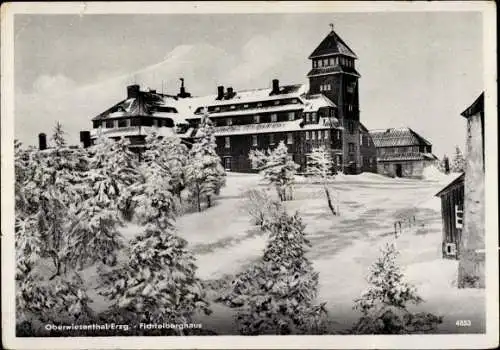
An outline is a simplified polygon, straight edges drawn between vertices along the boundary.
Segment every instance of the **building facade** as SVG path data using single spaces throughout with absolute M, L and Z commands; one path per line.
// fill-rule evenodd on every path
M 368 172 L 377 173 L 377 150 L 374 143 L 372 138 L 367 128 L 361 123 L 359 123 L 359 134 L 360 158 L 359 162 L 361 167 L 361 172 Z
M 458 282 L 459 287 L 485 287 L 485 190 L 484 133 L 484 92 L 461 115 L 467 119 L 466 160 L 464 186 L 464 224 L 461 243 L 461 255 L 459 263 Z
M 230 87 L 219 86 L 215 95 L 192 97 L 186 90 L 183 79 L 179 95 L 160 94 L 153 90 L 141 92 L 138 85 L 132 85 L 127 88 L 127 98 L 94 118 L 91 132 L 81 132 L 81 139 L 84 144 L 92 144 L 100 136 L 113 138 L 128 137 L 134 149 L 139 150 L 147 134 L 155 130 L 162 135 L 177 134 L 188 143 L 197 138 L 197 131 L 202 115 L 206 112 L 214 124 L 218 152 L 227 171 L 253 172 L 248 155 L 251 150 L 274 148 L 281 140 L 285 142 L 293 158 L 301 167 L 299 171 L 305 172 L 307 155 L 315 147 L 323 146 L 330 152 L 336 169 L 348 173 L 357 174 L 365 168 L 374 169 L 372 162 L 363 167 L 360 141 L 370 135 L 360 136 L 358 82 L 360 76 L 355 69 L 356 55 L 332 29 L 309 57 L 312 67 L 308 74 L 309 84 L 280 85 L 279 80 L 273 79 L 270 88 L 239 91 Z
M 432 144 L 421 136 L 409 128 L 392 128 L 384 130 L 372 130 L 369 132 L 375 145 L 377 154 L 377 172 L 384 175 L 395 177 L 422 178 L 424 169 L 428 166 L 435 165 L 437 161 L 437 157 L 432 152 Z

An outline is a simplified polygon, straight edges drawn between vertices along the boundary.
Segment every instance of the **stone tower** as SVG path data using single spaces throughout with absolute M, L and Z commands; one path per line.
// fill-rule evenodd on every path
M 359 127 L 360 118 L 359 107 L 359 86 L 358 81 L 360 74 L 356 71 L 355 66 L 356 55 L 338 35 L 334 30 L 333 25 L 331 25 L 331 30 L 319 45 L 308 58 L 311 60 L 312 68 L 307 75 L 309 79 L 309 94 L 322 94 L 329 98 L 337 107 L 337 117 L 344 128 L 343 135 L 343 155 L 342 164 L 343 168 L 346 173 L 357 173 L 361 172 Z

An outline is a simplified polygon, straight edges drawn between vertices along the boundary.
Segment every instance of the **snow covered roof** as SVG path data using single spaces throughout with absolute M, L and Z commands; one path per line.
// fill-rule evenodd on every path
M 357 58 L 356 54 L 352 51 L 349 47 L 338 35 L 333 29 L 323 40 L 313 52 L 309 57 L 309 59 L 324 56 L 331 55 L 340 54 L 352 57 Z
M 462 185 L 463 187 L 465 177 L 465 173 L 462 173 L 452 181 L 442 189 L 434 196 L 436 196 L 438 197 L 447 192 L 447 190 L 456 185 Z
M 431 143 L 415 132 L 411 129 L 406 127 L 404 128 L 396 128 L 373 130 L 369 131 L 374 143 L 376 148 L 383 147 L 405 146 L 416 145 L 424 145 L 431 146 Z
M 295 120 L 293 121 L 276 122 L 253 124 L 237 125 L 214 127 L 214 136 L 243 135 L 269 133 L 284 132 L 290 132 L 306 130 L 323 130 L 332 128 L 329 123 L 308 124 L 304 125 L 302 124 L 302 120 Z
M 312 95 L 308 95 L 304 98 L 302 99 L 304 103 L 304 112 L 307 112 L 316 111 L 320 108 L 327 107 L 336 107 L 336 106 L 332 101 L 322 94 L 316 94 Z
M 377 156 L 377 161 L 383 162 L 390 161 L 406 161 L 429 160 L 435 160 L 438 158 L 432 154 L 428 153 L 408 152 L 403 152 L 405 153 L 386 154 L 382 154 L 384 155 Z
M 108 129 L 106 128 L 96 128 L 90 130 L 91 138 L 96 138 L 102 135 L 108 137 L 121 137 L 134 136 L 147 135 L 155 131 L 160 135 L 165 137 L 169 136 L 173 136 L 175 133 L 174 128 L 163 127 L 129 126 L 131 127 L 113 128 Z

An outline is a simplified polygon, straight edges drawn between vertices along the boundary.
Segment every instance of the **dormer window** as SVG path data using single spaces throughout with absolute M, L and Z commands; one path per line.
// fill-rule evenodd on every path
M 288 115 L 288 119 L 289 121 L 293 121 L 295 118 L 295 113 L 293 112 L 289 112 Z
M 277 114 L 271 114 L 271 122 L 277 122 Z
M 292 99 L 291 102 L 293 104 L 297 104 L 298 102 L 298 100 L 296 99 Z
M 278 101 L 277 99 L 275 102 L 274 100 L 274 105 L 279 105 L 280 103 L 279 99 Z
M 248 104 L 244 104 L 243 107 L 243 108 L 247 108 L 250 106 Z
M 226 124 L 227 126 L 231 126 L 232 124 L 232 118 L 227 118 L 226 120 Z
M 262 103 L 260 101 L 258 104 L 257 102 L 257 107 L 262 107 Z
M 259 115 L 255 115 L 254 118 L 254 123 L 260 123 L 260 116 Z
M 218 106 L 214 108 L 215 113 L 216 112 L 219 112 L 220 111 L 220 107 Z
M 316 112 L 313 112 L 312 114 L 312 118 L 311 118 L 313 123 L 317 122 L 316 121 Z
M 231 105 L 230 108 L 231 109 L 236 109 L 236 106 L 235 105 Z
M 105 127 L 108 128 L 113 128 L 114 126 L 114 120 L 107 120 L 105 123 Z
M 306 117 L 306 122 L 310 122 L 310 113 L 306 113 L 305 115 Z

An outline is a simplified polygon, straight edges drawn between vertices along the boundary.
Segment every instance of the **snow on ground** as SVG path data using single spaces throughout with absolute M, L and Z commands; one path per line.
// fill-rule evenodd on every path
M 403 221 L 403 231 L 397 239 L 397 245 L 401 252 L 400 260 L 409 280 L 417 286 L 425 302 L 414 309 L 445 316 L 439 332 L 479 332 L 484 330 L 484 290 L 457 289 L 454 282 L 458 262 L 441 259 L 441 229 L 440 202 L 435 195 L 439 190 L 453 180 L 455 174 L 431 177 L 426 180 L 406 179 L 394 179 L 375 174 L 365 173 L 360 175 L 340 175 L 329 185 L 339 202 L 341 216 L 332 216 L 327 206 L 322 186 L 299 176 L 294 191 L 294 200 L 285 203 L 290 211 L 298 210 L 303 218 L 312 247 L 307 254 L 320 274 L 319 300 L 327 302 L 329 313 L 336 330 L 348 329 L 360 315 L 352 310 L 353 300 L 360 295 L 367 285 L 366 279 L 368 268 L 378 256 L 384 244 L 394 239 L 394 221 Z M 245 191 L 252 187 L 267 188 L 257 174 L 228 174 L 227 184 L 215 206 L 201 213 L 192 213 L 178 219 L 178 233 L 187 239 L 198 260 L 199 277 L 212 279 L 239 272 L 262 254 L 266 240 L 256 227 L 251 225 L 248 215 L 241 209 L 241 200 Z M 205 325 L 223 333 L 231 323 L 234 311 L 217 304 L 212 315 L 202 318 Z M 460 329 L 454 325 L 457 319 L 476 319 L 471 328 Z M 412 227 L 405 220 L 413 217 Z
M 482 332 L 485 328 L 484 312 L 485 308 L 484 290 L 456 288 L 457 261 L 441 259 L 441 227 L 440 200 L 435 194 L 455 178 L 457 174 L 435 177 L 425 180 L 388 178 L 377 174 L 366 173 L 358 175 L 339 175 L 329 186 L 338 203 L 341 216 L 332 216 L 327 205 L 323 187 L 304 177 L 298 177 L 294 190 L 294 200 L 285 203 L 289 211 L 298 210 L 303 218 L 312 247 L 308 250 L 308 255 L 320 277 L 319 300 L 326 302 L 334 332 L 351 327 L 360 315 L 352 309 L 354 299 L 358 297 L 367 286 L 366 278 L 369 266 L 375 261 L 385 243 L 395 239 L 394 222 L 401 221 L 403 231 L 396 240 L 397 246 L 401 253 L 400 261 L 408 280 L 416 285 L 425 302 L 412 309 L 444 316 L 444 321 L 438 332 Z M 235 275 L 261 256 L 266 243 L 266 236 L 250 220 L 242 205 L 244 192 L 252 188 L 269 189 L 257 174 L 240 174 L 230 173 L 227 177 L 227 186 L 223 189 L 214 206 L 201 212 L 188 213 L 178 218 L 176 225 L 178 234 L 189 242 L 189 248 L 197 258 L 198 276 L 203 279 L 217 279 L 227 275 Z M 234 310 L 214 302 L 211 307 L 213 312 L 210 316 L 201 315 L 196 318 L 205 326 L 221 334 L 237 334 L 234 323 Z M 83 274 L 89 285 L 89 295 L 94 301 L 92 306 L 95 311 L 103 311 L 109 302 L 92 289 L 97 287 L 95 268 L 88 268 Z M 126 239 L 130 239 L 141 231 L 141 227 L 132 224 L 120 230 Z M 472 320 L 472 327 L 460 328 L 455 326 L 456 320 Z M 275 195 L 272 188 L 269 193 Z

